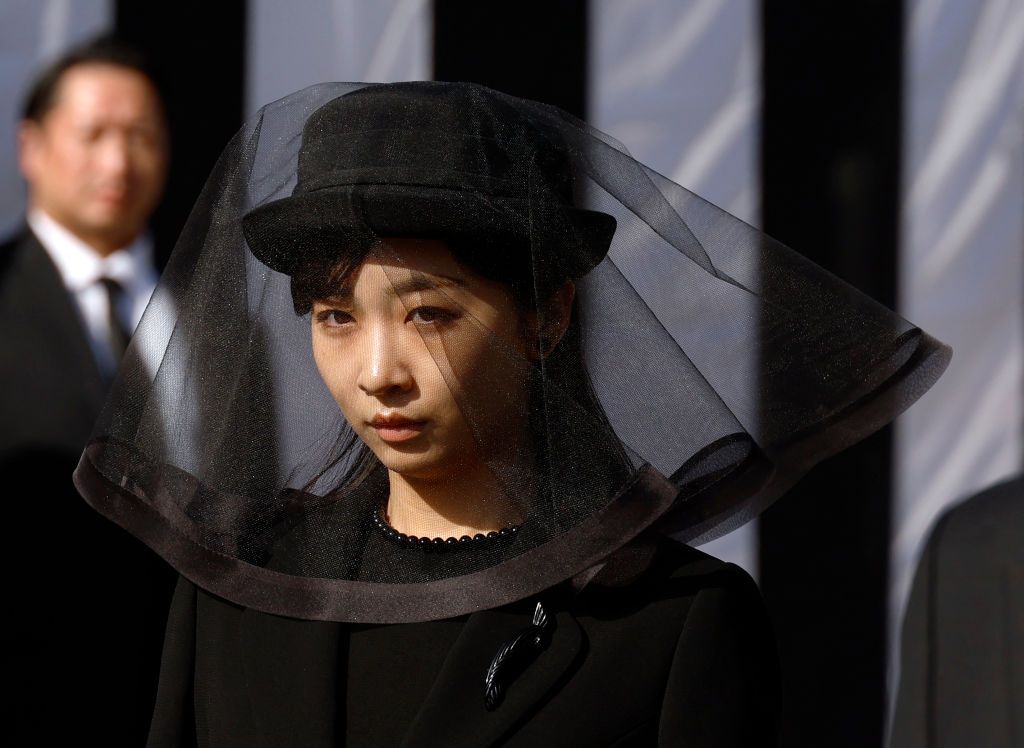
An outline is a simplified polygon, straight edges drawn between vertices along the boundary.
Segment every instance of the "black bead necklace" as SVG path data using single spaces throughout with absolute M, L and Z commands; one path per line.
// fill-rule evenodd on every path
M 375 526 L 391 541 L 408 548 L 419 548 L 427 552 L 444 551 L 454 551 L 474 548 L 500 541 L 509 539 L 516 534 L 520 526 L 511 526 L 486 533 L 478 533 L 472 536 L 464 535 L 458 538 L 452 537 L 445 538 L 437 537 L 433 538 L 410 535 L 397 531 L 387 522 L 384 507 L 379 506 L 373 516 Z

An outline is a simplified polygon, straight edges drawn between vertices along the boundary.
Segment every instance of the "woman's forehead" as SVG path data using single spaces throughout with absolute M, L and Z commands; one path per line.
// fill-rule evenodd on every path
M 360 265 L 345 281 L 344 286 L 351 289 L 380 286 L 397 294 L 441 288 L 450 289 L 467 289 L 473 285 L 473 274 L 469 272 L 455 259 L 447 245 L 440 240 L 402 239 L 384 239 L 379 247 L 374 248 Z
M 461 277 L 429 272 L 411 267 L 368 262 L 359 268 L 350 280 L 342 287 L 342 293 L 358 294 L 364 291 L 374 294 L 385 293 L 390 295 L 401 296 L 412 293 L 441 289 L 447 292 L 453 290 L 466 290 L 472 292 L 471 284 Z
M 486 316 L 492 313 L 515 316 L 517 308 L 509 284 L 483 275 L 459 261 L 444 240 L 433 239 L 384 238 L 342 282 L 329 297 L 320 300 L 338 303 L 373 303 L 382 298 L 406 298 L 418 292 L 439 291 L 452 302 Z
M 371 264 L 379 266 L 389 275 L 418 273 L 422 275 L 455 278 L 466 281 L 466 270 L 456 259 L 446 242 L 439 239 L 427 239 L 388 237 L 381 240 L 380 244 L 367 255 L 363 265 Z
M 473 291 L 483 279 L 457 261 L 444 241 L 431 239 L 384 238 L 380 244 L 368 253 L 361 263 L 343 278 L 331 297 L 336 300 L 347 299 L 362 293 L 399 295 L 436 289 Z

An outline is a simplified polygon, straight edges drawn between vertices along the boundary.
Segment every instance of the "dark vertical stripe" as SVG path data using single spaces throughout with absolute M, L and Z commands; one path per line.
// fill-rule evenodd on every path
M 891 307 L 896 302 L 903 20 L 901 3 L 883 0 L 842 3 L 801 4 L 764 0 L 762 10 L 764 55 L 762 153 L 762 214 L 765 231 Z M 887 430 L 818 467 L 763 517 L 760 527 L 762 587 L 776 624 L 785 673 L 785 746 L 875 746 L 883 743 L 888 565 L 892 479 L 891 433 Z
M 119 36 L 139 46 L 147 52 L 160 78 L 171 130 L 172 160 L 165 197 L 151 223 L 155 235 L 160 265 L 165 261 L 214 163 L 229 140 L 240 127 L 244 113 L 246 26 L 246 0 L 219 0 L 215 2 L 180 1 L 171 3 L 117 0 L 115 15 L 115 30 Z
M 515 95 L 554 104 L 582 118 L 586 111 L 587 48 L 587 2 L 583 0 L 519 0 L 513 3 L 472 0 L 436 0 L 434 4 L 434 78 L 438 80 L 475 82 Z

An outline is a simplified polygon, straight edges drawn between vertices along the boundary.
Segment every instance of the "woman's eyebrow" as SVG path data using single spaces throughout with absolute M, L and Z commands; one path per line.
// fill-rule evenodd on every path
M 353 302 L 354 292 L 351 286 L 342 286 L 321 297 L 316 298 L 316 301 L 323 303 L 329 303 L 341 305 L 347 305 Z
M 466 280 L 457 277 L 440 274 L 436 275 L 432 274 L 428 275 L 421 272 L 414 272 L 411 276 L 390 281 L 390 290 L 396 297 L 411 293 L 433 290 L 439 288 L 468 288 Z M 331 303 L 341 305 L 349 305 L 353 302 L 354 288 L 347 284 L 316 300 L 326 303 Z
M 455 277 L 444 275 L 425 274 L 420 272 L 415 272 L 407 277 L 392 281 L 391 285 L 395 294 L 400 296 L 409 293 L 427 291 L 439 288 L 466 288 L 467 284 L 465 280 Z

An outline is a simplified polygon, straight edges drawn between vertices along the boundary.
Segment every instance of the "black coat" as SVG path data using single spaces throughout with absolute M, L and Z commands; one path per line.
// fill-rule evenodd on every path
M 776 746 L 779 674 L 775 647 L 762 601 L 752 580 L 740 569 L 668 540 L 659 544 L 652 567 L 624 588 L 592 584 L 575 596 L 552 596 L 555 628 L 548 646 L 510 683 L 504 702 L 492 712 L 484 708 L 484 674 L 499 647 L 530 624 L 532 600 L 443 622 L 386 626 L 360 626 L 289 619 L 240 608 L 180 579 L 170 614 L 156 711 L 150 736 L 150 746 L 332 746 L 336 745 L 479 746 L 498 744 L 516 746 Z M 360 657 L 365 647 L 376 647 L 370 661 Z
M 892 748 L 1019 748 L 1024 745 L 1024 478 L 1018 478 L 982 492 L 945 513 L 936 524 L 922 554 L 905 615 L 902 638 L 900 683 L 891 741 Z
M 4 547 L 9 575 L 8 604 L 20 612 L 11 619 L 13 645 L 6 674 L 17 695 L 13 706 L 18 744 L 69 745 L 96 738 L 106 745 L 142 745 L 154 697 L 160 644 L 173 578 L 164 564 L 143 545 L 92 510 L 77 493 L 70 478 L 104 400 L 105 390 L 78 309 L 46 251 L 28 229 L 0 249 L 0 480 L 5 487 L 6 521 L 11 531 Z

